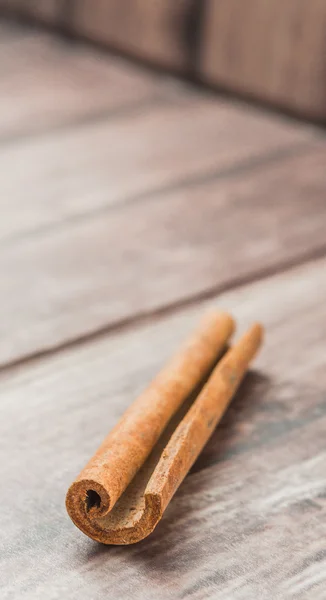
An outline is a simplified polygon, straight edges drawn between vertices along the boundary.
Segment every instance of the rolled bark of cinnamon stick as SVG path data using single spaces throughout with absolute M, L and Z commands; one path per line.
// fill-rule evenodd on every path
M 233 319 L 227 314 L 214 312 L 205 317 L 199 328 L 187 344 L 169 363 L 146 390 L 126 412 L 120 421 L 105 440 L 95 455 L 68 490 L 66 501 L 67 510 L 74 523 L 89 537 L 106 544 L 130 544 L 141 540 L 154 529 L 174 493 L 200 452 L 226 408 L 261 342 L 262 330 L 259 325 L 254 326 L 242 340 L 220 361 L 189 411 L 170 437 L 174 426 L 170 419 L 216 362 L 234 329 Z

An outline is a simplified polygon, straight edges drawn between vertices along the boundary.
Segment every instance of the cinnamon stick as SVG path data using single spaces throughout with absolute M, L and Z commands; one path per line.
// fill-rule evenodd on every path
M 161 372 L 148 388 L 128 410 L 68 491 L 66 501 L 67 510 L 74 523 L 85 533 L 94 539 L 107 544 L 128 544 L 136 542 L 147 536 L 156 526 L 172 496 L 203 447 L 226 408 L 261 342 L 262 332 L 261 326 L 255 325 L 241 341 L 226 354 L 217 366 L 191 408 L 171 436 L 175 424 L 170 420 L 215 362 L 233 331 L 235 324 L 229 315 L 222 313 L 211 313 L 205 318 L 192 338 Z

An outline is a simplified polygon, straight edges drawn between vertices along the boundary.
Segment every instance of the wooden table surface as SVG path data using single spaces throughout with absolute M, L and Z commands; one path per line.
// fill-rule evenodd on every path
M 1 477 L 0 544 L 1 599 L 130 599 L 325 600 L 326 594 L 326 146 L 325 131 L 229 99 L 218 97 L 71 42 L 2 22 L 0 26 L 0 309 L 0 473 Z M 118 418 L 192 328 L 208 305 L 232 310 L 242 331 L 257 318 L 266 326 L 266 345 L 225 417 L 177 493 L 155 533 L 136 546 L 106 548 L 88 539 L 69 521 L 64 504 L 66 489 Z

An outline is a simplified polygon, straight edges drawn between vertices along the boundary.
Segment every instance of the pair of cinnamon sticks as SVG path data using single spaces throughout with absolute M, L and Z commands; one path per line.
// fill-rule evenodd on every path
M 170 361 L 138 399 L 133 403 L 68 490 L 66 501 L 67 511 L 75 525 L 91 538 L 106 544 L 130 544 L 140 541 L 153 531 L 175 492 L 208 440 L 217 424 L 223 415 L 261 344 L 263 335 L 262 327 L 257 323 L 219 360 L 235 328 L 234 320 L 228 314 L 214 311 L 206 315 L 193 335 L 181 350 Z M 188 410 L 187 399 L 191 401 L 197 386 L 210 375 Z

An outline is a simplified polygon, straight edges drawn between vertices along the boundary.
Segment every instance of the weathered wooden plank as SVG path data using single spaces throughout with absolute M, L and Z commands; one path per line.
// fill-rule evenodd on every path
M 316 149 L 237 176 L 214 180 L 127 205 L 121 210 L 87 216 L 57 228 L 44 230 L 3 246 L 0 257 L 0 291 L 2 315 L 0 330 L 0 360 L 2 364 L 21 356 L 54 346 L 130 318 L 136 314 L 143 314 L 205 294 L 210 290 L 219 289 L 298 260 L 325 250 L 325 165 L 326 147 L 322 142 Z
M 325 102 L 326 98 L 324 36 L 326 13 L 326 3 L 322 0 L 243 0 L 207 0 L 205 11 L 205 21 L 202 37 L 201 66 L 202 74 L 205 80 L 286 108 L 301 115 L 326 120 Z
M 157 81 L 155 77 L 138 70 L 118 59 L 108 57 L 79 45 L 65 43 L 54 36 L 38 33 L 28 34 L 29 29 L 21 28 L 20 33 L 6 39 L 1 46 L 0 63 L 1 90 L 0 99 L 0 143 L 9 139 L 49 129 L 95 115 L 119 109 L 153 97 L 157 89 Z
M 228 102 L 203 97 L 187 90 L 183 93 L 168 85 L 160 87 L 161 98 L 146 106 L 137 106 L 117 119 L 102 119 L 78 128 L 33 140 L 0 148 L 1 171 L 0 180 L 0 203 L 2 214 L 0 225 L 0 239 L 16 236 L 23 232 L 66 221 L 69 217 L 80 216 L 145 195 L 149 196 L 158 190 L 225 170 L 234 168 L 252 160 L 264 160 L 265 156 L 311 141 L 313 132 L 308 128 L 294 126 L 276 118 L 274 119 Z M 75 118 L 74 95 L 67 90 L 66 99 L 60 106 L 65 107 L 65 117 Z M 109 104 L 118 101 L 119 90 L 109 92 L 108 101 L 102 88 L 101 101 Z M 88 71 L 82 68 L 81 87 L 91 87 Z M 46 108 L 44 115 L 47 122 L 57 110 L 55 102 Z M 8 91 L 8 110 L 13 115 L 22 108 L 12 109 L 10 85 Z M 41 107 L 31 101 L 35 92 L 31 92 L 30 110 L 41 112 Z M 93 111 L 95 98 L 91 93 L 89 109 Z M 82 100 L 81 111 L 88 108 Z M 13 125 L 19 128 L 19 118 Z
M 208 303 L 232 310 L 244 329 L 252 320 L 261 319 L 266 327 L 266 346 L 224 422 L 223 436 L 218 429 L 196 467 L 198 472 L 189 476 L 181 487 L 160 525 L 151 537 L 136 546 L 120 548 L 104 548 L 92 542 L 75 529 L 65 514 L 64 496 L 67 486 L 110 428 L 195 323 L 207 303 L 113 336 L 106 337 L 1 375 L 0 430 L 0 468 L 2 481 L 1 542 L 2 593 L 4 598 L 55 598 L 59 595 L 82 599 L 102 597 L 109 589 L 111 597 L 128 598 L 213 598 L 310 598 L 322 600 L 326 581 L 325 528 L 325 449 L 326 401 L 325 397 L 326 261 L 320 261 L 223 295 Z M 262 438 L 257 448 L 257 434 Z
M 109 45 L 147 60 L 153 61 L 166 67 L 177 69 L 183 69 L 188 67 L 191 40 L 188 34 L 188 21 L 193 4 L 192 0 L 157 0 L 153 2 L 145 2 L 141 0 L 82 0 L 74 9 L 72 25 L 74 30 L 79 34 L 85 35 L 91 39 Z
M 0 7 L 10 7 L 14 12 L 27 15 L 49 22 L 112 48 L 168 68 L 183 71 L 191 71 L 192 75 L 219 86 L 254 97 L 306 117 L 325 121 L 325 76 L 324 28 L 326 15 L 325 0 L 209 0 L 205 3 L 195 0 L 156 0 L 150 3 L 143 0 L 86 0 L 62 2 L 54 0 L 0 0 Z
M 290 433 L 281 439 L 282 445 L 254 450 L 249 454 L 196 475 L 193 480 L 189 479 L 172 507 L 164 526 L 152 542 L 160 555 L 160 561 L 164 563 L 164 557 L 175 564 L 180 564 L 183 556 L 190 556 L 179 570 L 179 597 L 200 599 L 213 598 L 231 598 L 237 600 L 248 598 L 279 598 L 283 600 L 316 598 L 322 600 L 326 582 L 326 554 L 324 545 L 326 501 L 326 485 L 324 468 L 326 456 L 323 440 L 326 423 L 324 415 L 311 424 L 302 427 L 300 432 Z M 157 558 L 150 562 L 153 569 L 160 563 Z M 147 547 L 139 556 L 150 554 L 151 548 Z M 173 541 L 177 541 L 177 548 L 171 552 Z M 187 526 L 192 528 L 192 535 L 187 534 Z
M 87 0 L 62 2 L 54 0 L 48 0 L 40 2 L 36 0 L 7 0 L 4 4 L 2 0 L 2 4 L 19 14 L 46 21 L 90 39 L 121 51 L 175 70 L 183 70 L 189 68 L 192 58 L 194 39 L 192 35 L 192 28 L 196 25 L 193 14 L 194 4 L 193 0 L 157 0 L 153 2 L 145 2 L 141 0 Z

